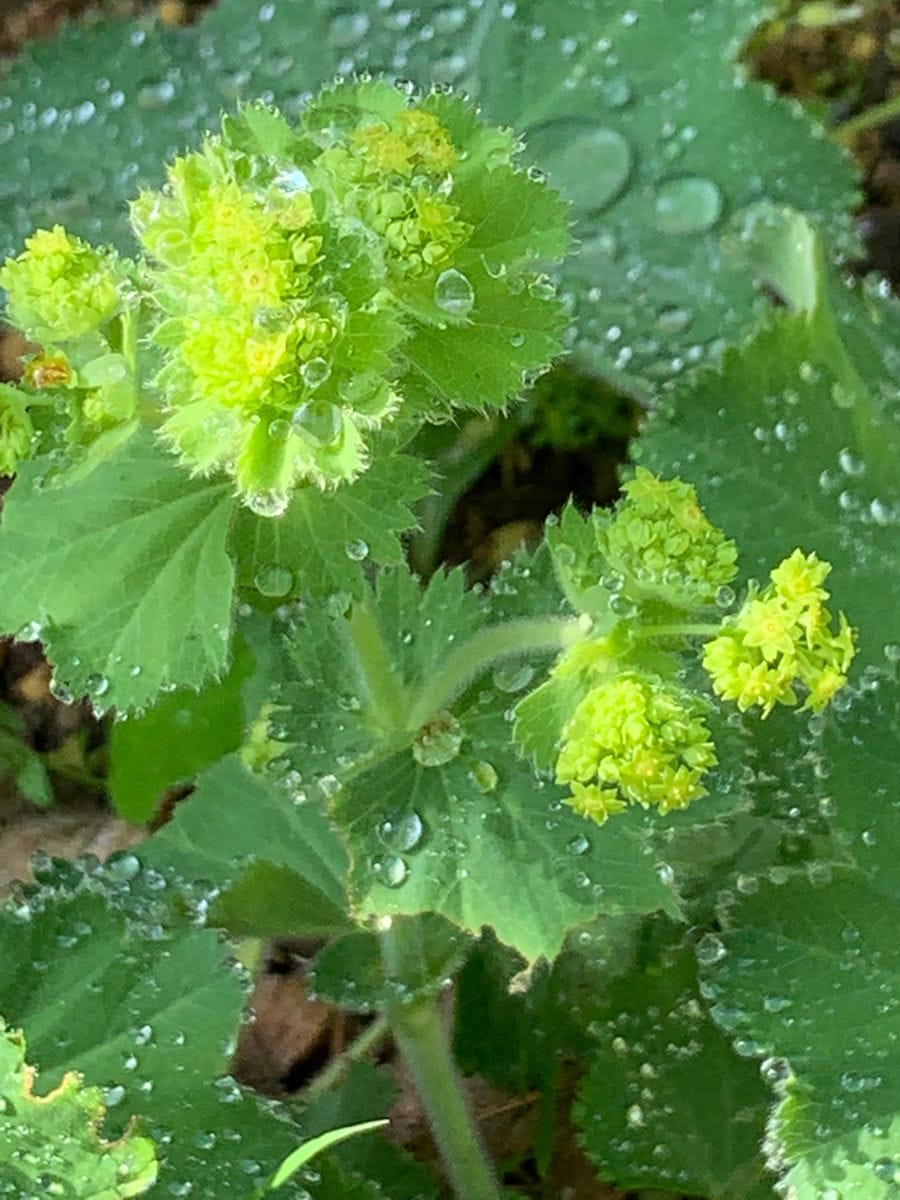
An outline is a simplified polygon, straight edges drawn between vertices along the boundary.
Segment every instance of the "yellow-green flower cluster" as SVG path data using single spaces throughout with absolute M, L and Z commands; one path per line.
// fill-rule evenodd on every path
M 196 471 L 204 472 L 225 466 L 234 473 L 239 487 L 263 511 L 275 511 L 297 478 L 311 479 L 323 486 L 356 476 L 366 463 L 360 440 L 337 405 L 323 403 L 330 434 L 325 443 L 304 434 L 303 422 L 293 418 L 330 371 L 325 356 L 346 323 L 346 304 L 327 290 L 322 258 L 324 227 L 315 217 L 310 191 L 251 185 L 241 179 L 241 159 L 218 138 L 209 138 L 201 151 L 174 161 L 163 193 L 144 192 L 132 207 L 133 222 L 146 251 L 158 262 L 154 272 L 160 306 L 167 315 L 155 331 L 155 340 L 169 352 L 158 379 L 171 409 L 161 434 Z M 319 363 L 324 364 L 319 381 L 310 382 Z
M 37 233 L 0 275 L 15 323 L 43 346 L 20 390 L 44 416 L 40 437 L 64 409 L 71 419 L 61 440 L 99 460 L 140 418 L 193 474 L 225 473 L 244 502 L 261 515 L 281 516 L 298 486 L 329 488 L 354 480 L 369 464 L 374 442 L 395 446 L 428 419 L 445 419 L 455 406 L 503 405 L 526 371 L 544 365 L 561 344 L 564 315 L 551 293 L 534 291 L 539 266 L 564 254 L 568 235 L 564 202 L 513 162 L 518 148 L 511 132 L 488 128 L 465 102 L 437 92 L 422 98 L 386 82 L 366 80 L 327 87 L 305 106 L 296 124 L 262 104 L 223 118 L 222 133 L 170 164 L 164 188 L 142 193 L 132 206 L 132 222 L 143 252 L 137 263 L 120 263 L 112 251 L 96 251 L 59 227 Z M 520 336 L 505 319 L 483 323 L 476 357 L 465 352 L 465 330 L 479 306 L 510 312 L 525 293 L 530 315 Z M 490 228 L 503 196 L 516 207 L 516 238 Z M 384 425 L 403 421 L 396 437 L 381 436 Z M 8 433 L 9 461 L 19 456 Z
M 598 684 L 586 694 L 563 730 L 563 745 L 556 763 L 556 780 L 571 787 L 570 805 L 580 813 L 601 823 L 630 804 L 658 807 L 661 813 L 683 808 L 705 793 L 701 779 L 717 761 L 700 699 L 651 674 L 625 672 Z
M 701 607 L 715 602 L 717 593 L 735 577 L 737 552 L 735 544 L 710 522 L 699 506 L 694 488 L 679 480 L 661 480 L 644 468 L 638 467 L 634 477 L 623 486 L 624 497 L 611 521 L 600 529 L 601 547 L 612 569 L 625 579 L 625 589 L 685 608 Z
M 96 250 L 58 225 L 49 230 L 39 230 L 26 240 L 26 248 L 17 258 L 8 260 L 0 271 L 0 284 L 8 293 L 8 310 L 11 321 L 31 339 L 40 342 L 71 342 L 97 328 L 113 316 L 120 304 L 121 271 L 112 252 Z
M 417 109 L 403 109 L 395 113 L 373 114 L 334 149 L 322 157 L 331 163 L 337 174 L 366 185 L 358 194 L 360 214 L 366 223 L 384 238 L 389 265 L 396 271 L 414 276 L 437 273 L 447 266 L 471 233 L 471 226 L 461 219 L 459 207 L 442 194 L 439 183 L 456 166 L 460 155 L 435 114 Z
M 840 612 L 837 633 L 832 630 L 832 618 L 824 603 L 830 597 L 823 585 L 831 565 L 797 549 L 770 573 L 771 585 L 761 592 L 753 590 L 739 612 L 723 626 L 722 633 L 706 645 L 703 661 L 717 695 L 736 702 L 741 712 L 758 705 L 766 717 L 776 704 L 795 705 L 798 700 L 796 686 L 801 683 L 808 693 L 803 707 L 820 712 L 847 682 L 847 672 L 855 653 L 855 632 Z

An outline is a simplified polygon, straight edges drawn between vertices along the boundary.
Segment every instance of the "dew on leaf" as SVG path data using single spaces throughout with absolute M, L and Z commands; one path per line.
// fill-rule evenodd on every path
M 369 28 L 369 17 L 363 12 L 348 11 L 337 13 L 330 22 L 328 35 L 330 44 L 338 48 L 347 48 L 359 44 L 368 32 Z
M 269 436 L 276 442 L 286 442 L 290 436 L 291 432 L 291 423 L 287 420 L 283 418 L 276 418 L 269 423 L 268 430 Z
M 696 955 L 699 962 L 703 965 L 710 965 L 719 961 L 724 958 L 727 952 L 720 938 L 711 933 L 705 933 L 696 946 Z
M 319 355 L 303 363 L 300 373 L 305 383 L 312 389 L 318 388 L 328 380 L 331 374 L 331 364 L 325 359 Z
M 345 547 L 345 552 L 348 558 L 355 562 L 361 562 L 369 555 L 369 546 L 367 542 L 361 539 L 356 539 L 347 543 Z
M 377 831 L 379 839 L 388 849 L 400 852 L 408 852 L 414 849 L 421 843 L 424 833 L 424 826 L 420 816 L 415 810 L 401 815 L 385 819 L 378 827 Z
M 656 319 L 656 326 L 661 333 L 668 334 L 676 334 L 682 332 L 689 324 L 692 318 L 691 310 L 681 306 L 670 306 L 661 310 Z
M 467 317 L 475 305 L 475 294 L 470 280 L 461 272 L 452 267 L 441 272 L 434 285 L 434 299 L 436 306 L 452 317 Z
M 571 839 L 566 843 L 566 849 L 568 853 L 574 856 L 581 856 L 589 851 L 591 845 L 589 839 L 583 835 L 579 834 Z
M 405 882 L 408 876 L 408 867 L 404 859 L 398 855 L 390 855 L 375 861 L 372 865 L 373 871 L 378 879 L 386 888 L 398 888 Z
M 655 204 L 655 217 L 657 228 L 662 232 L 675 235 L 700 233 L 711 229 L 720 217 L 722 206 L 722 196 L 717 186 L 711 180 L 697 176 L 683 176 L 663 182 L 658 189 Z
M 471 779 L 477 790 L 483 794 L 489 794 L 496 789 L 498 781 L 497 771 L 491 763 L 483 760 L 474 764 L 469 773 Z
M 264 596 L 271 598 L 280 598 L 289 594 L 294 582 L 293 572 L 288 568 L 280 564 L 268 564 L 257 571 L 254 580 L 254 586 Z
M 548 175 L 550 183 L 571 201 L 576 210 L 585 214 L 600 211 L 618 197 L 627 184 L 632 168 L 632 149 L 626 138 L 614 129 L 567 121 L 556 121 L 534 130 L 528 137 L 529 148 Z
M 343 418 L 340 410 L 336 405 L 322 401 L 312 401 L 301 406 L 294 412 L 292 421 L 295 432 L 315 446 L 329 446 L 337 440 L 343 430 Z
M 534 675 L 533 668 L 528 664 L 509 662 L 500 664 L 494 669 L 492 677 L 494 685 L 499 691 L 510 694 L 515 694 L 527 687 Z
M 438 714 L 423 726 L 417 735 L 412 747 L 413 758 L 424 767 L 437 767 L 452 761 L 459 753 L 463 740 L 462 728 L 450 712 L 443 712 Z
M 269 518 L 276 518 L 284 515 L 289 505 L 289 495 L 274 491 L 255 493 L 249 496 L 246 502 L 248 507 L 257 515 Z

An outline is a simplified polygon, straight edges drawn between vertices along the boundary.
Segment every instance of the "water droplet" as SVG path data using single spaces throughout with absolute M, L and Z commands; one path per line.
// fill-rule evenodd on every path
M 497 771 L 491 763 L 486 761 L 478 761 L 472 768 L 469 774 L 475 787 L 483 794 L 489 794 L 496 789 L 498 781 Z
M 108 877 L 117 882 L 127 882 L 135 878 L 141 870 L 140 860 L 132 852 L 123 851 L 115 854 L 107 860 L 104 869 Z
M 290 422 L 283 418 L 277 418 L 270 423 L 268 429 L 269 436 L 276 442 L 286 442 L 291 433 L 291 426 Z
M 329 39 L 332 45 L 339 48 L 345 48 L 357 45 L 365 36 L 369 29 L 369 17 L 363 12 L 346 11 L 337 13 L 332 19 L 329 28 Z
M 575 856 L 581 856 L 589 851 L 591 844 L 588 838 L 581 834 L 572 838 L 566 845 L 566 850 L 571 854 Z
M 101 698 L 106 695 L 110 687 L 110 682 L 108 678 L 99 674 L 95 674 L 88 677 L 86 684 L 87 690 L 90 695 L 95 698 Z
M 378 836 L 382 843 L 389 849 L 400 852 L 409 852 L 419 845 L 424 835 L 424 826 L 421 818 L 417 812 L 411 811 L 400 816 L 384 820 L 378 827 Z
M 290 593 L 294 582 L 293 572 L 288 568 L 279 564 L 270 564 L 259 569 L 254 579 L 255 588 L 263 595 L 272 598 L 280 598 Z
M 505 693 L 514 694 L 524 689 L 530 682 L 534 674 L 533 668 L 526 663 L 507 662 L 499 665 L 494 669 L 492 678 L 495 687 Z
M 661 310 L 657 317 L 656 324 L 660 332 L 667 334 L 677 334 L 684 330 L 689 324 L 692 318 L 690 310 L 680 306 L 671 306 Z
M 724 958 L 727 952 L 720 938 L 711 933 L 705 933 L 695 947 L 697 960 L 703 965 L 710 965 L 719 961 Z
M 314 401 L 300 406 L 293 415 L 294 430 L 314 446 L 329 446 L 337 440 L 343 430 L 343 415 L 336 405 L 322 401 Z
M 305 383 L 312 389 L 318 388 L 328 380 L 331 374 L 331 364 L 323 357 L 317 356 L 304 363 L 301 368 L 301 375 Z
M 443 765 L 451 761 L 458 755 L 463 741 L 462 729 L 450 712 L 443 712 L 438 714 L 421 728 L 413 744 L 412 751 L 414 759 L 424 767 L 434 767 Z
M 359 562 L 363 561 L 369 554 L 369 546 L 367 542 L 361 539 L 357 539 L 348 543 L 345 547 L 345 553 L 352 561 Z
M 760 1063 L 760 1073 L 765 1082 L 771 1085 L 775 1085 L 783 1082 L 790 1076 L 790 1066 L 786 1059 L 779 1057 L 768 1057 Z
M 529 148 L 548 175 L 551 184 L 565 195 L 577 209 L 585 213 L 597 212 L 611 203 L 624 189 L 632 169 L 632 151 L 629 143 L 621 133 L 613 129 L 557 120 L 544 126 L 528 135 Z
M 664 233 L 675 234 L 691 234 L 703 232 L 713 227 L 719 218 L 722 207 L 722 197 L 718 188 L 711 180 L 697 176 L 683 176 L 665 182 L 658 188 L 655 210 L 657 228 Z
M 404 859 L 397 855 L 391 855 L 376 861 L 373 865 L 373 869 L 380 882 L 385 886 L 391 888 L 397 888 L 404 883 L 408 875 L 408 867 Z
M 286 494 L 275 491 L 270 491 L 253 494 L 246 498 L 245 503 L 256 515 L 271 518 L 281 517 L 287 510 L 289 503 L 289 498 Z
M 434 285 L 434 301 L 438 307 L 449 315 L 457 317 L 466 317 L 472 310 L 475 303 L 475 295 L 470 280 L 463 274 L 454 268 L 450 268 L 441 272 Z

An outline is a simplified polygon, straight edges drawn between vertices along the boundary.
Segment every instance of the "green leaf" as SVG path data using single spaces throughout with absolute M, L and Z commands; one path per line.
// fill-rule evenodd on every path
M 843 248 L 852 242 L 850 213 L 856 202 L 856 174 L 848 159 L 805 115 L 746 78 L 734 62 L 740 43 L 766 14 L 761 0 L 723 0 L 697 18 L 695 0 L 670 0 L 639 9 L 625 0 L 520 0 L 514 12 L 495 1 L 475 9 L 424 0 L 407 13 L 372 0 L 325 0 L 298 13 L 290 6 L 248 10 L 244 0 L 224 0 L 194 26 L 173 32 L 122 21 L 67 28 L 56 41 L 32 46 L 5 83 L 10 102 L 0 132 L 0 197 L 9 216 L 0 224 L 0 254 L 15 247 L 33 226 L 63 219 L 75 232 L 128 244 L 123 203 L 137 180 L 157 183 L 172 147 L 196 141 L 220 105 L 265 94 L 292 112 L 317 85 L 335 75 L 367 70 L 410 78 L 422 85 L 450 83 L 479 102 L 490 122 L 510 125 L 527 139 L 528 153 L 573 204 L 582 250 L 564 269 L 563 282 L 575 305 L 579 357 L 642 386 L 719 353 L 723 344 L 737 341 L 761 306 L 750 271 L 722 251 L 721 230 L 730 216 L 763 197 L 812 213 Z M 95 78 L 85 72 L 85 61 L 103 63 Z
M 595 832 L 563 804 L 563 790 L 536 776 L 512 749 L 507 711 L 532 677 L 527 662 L 474 681 L 446 719 L 446 754 L 431 755 L 418 731 L 378 735 L 382 707 L 362 691 L 350 640 L 350 622 L 312 611 L 296 632 L 292 650 L 300 679 L 283 690 L 288 754 L 309 783 L 309 772 L 317 773 L 332 801 L 331 812 L 348 845 L 352 862 L 350 892 L 355 918 L 435 912 L 474 934 L 487 924 L 527 959 L 555 956 L 567 931 L 600 913 L 678 911 L 674 896 L 657 873 L 642 814 L 631 813 Z M 460 573 L 436 577 L 424 592 L 406 571 L 385 576 L 365 606 L 395 674 L 388 699 L 424 689 L 431 682 L 443 656 L 485 625 L 485 600 L 465 591 Z M 525 575 L 516 581 L 524 596 L 510 598 L 525 608 L 529 581 Z M 544 590 L 534 579 L 533 612 L 543 608 Z M 322 705 L 323 696 L 333 697 L 331 708 Z
M 625 1191 L 649 1188 L 709 1197 L 774 1197 L 760 1151 L 769 1096 L 755 1063 L 737 1056 L 726 1037 L 706 1015 L 699 997 L 696 962 L 692 952 L 673 943 L 654 962 L 615 981 L 596 1002 L 589 1028 L 593 1042 L 588 1069 L 575 1112 L 587 1152 L 603 1178 Z
M 25 1195 L 36 1189 L 77 1200 L 122 1200 L 145 1193 L 156 1179 L 157 1167 L 154 1143 L 130 1130 L 117 1142 L 104 1141 L 100 1133 L 106 1111 L 100 1087 L 83 1088 L 80 1077 L 74 1072 L 64 1075 L 57 1088 L 49 1094 L 35 1093 L 35 1072 L 25 1064 L 25 1039 L 21 1032 L 8 1030 L 0 1018 L 0 1187 L 10 1195 Z
M 56 680 L 74 696 L 89 695 L 97 708 L 115 706 L 121 711 L 149 704 L 162 688 L 173 684 L 197 687 L 226 668 L 231 620 L 233 573 L 226 551 L 226 537 L 233 504 L 227 485 L 192 480 L 147 434 L 133 438 L 83 480 L 58 489 L 37 490 L 36 483 L 47 467 L 40 459 L 24 467 L 6 500 L 0 539 L 0 627 L 13 633 L 29 625 L 29 636 L 40 636 L 54 665 Z
M 152 1194 L 164 1198 L 190 1182 L 192 1196 L 207 1200 L 248 1200 L 250 1166 L 264 1178 L 297 1143 L 297 1130 L 271 1104 L 267 1109 L 227 1078 L 228 1048 L 239 1024 L 244 1003 L 243 983 L 227 964 L 227 953 L 212 930 L 172 928 L 172 895 L 159 874 L 141 869 L 133 854 L 113 858 L 104 871 L 61 863 L 29 896 L 0 915 L 0 955 L 5 967 L 0 986 L 0 1009 L 10 1021 L 29 1029 L 29 1053 L 47 1087 L 58 1086 L 70 1069 L 80 1072 L 88 1085 L 106 1088 L 108 1137 L 122 1136 L 134 1115 L 157 1144 L 160 1162 L 159 1181 Z M 191 893 L 182 893 L 177 903 L 191 900 Z
M 157 810 L 167 788 L 189 781 L 203 769 L 241 746 L 244 727 L 241 689 L 253 670 L 253 659 L 245 644 L 238 640 L 235 645 L 234 660 L 226 676 L 197 692 L 181 689 L 164 696 L 143 714 L 114 724 L 110 736 L 108 785 L 111 797 L 119 814 L 136 824 L 148 821 Z
M 362 586 L 364 561 L 387 565 L 404 561 L 399 535 L 417 524 L 410 506 L 427 494 L 429 472 L 425 464 L 400 454 L 386 454 L 355 482 L 326 493 L 310 488 L 296 492 L 286 515 L 276 520 L 258 517 L 243 508 L 238 515 L 234 542 L 240 586 L 282 599 L 299 594 L 327 595 L 338 591 L 359 596 Z M 280 579 L 273 594 L 271 579 Z
M 433 998 L 445 990 L 471 947 L 469 939 L 447 921 L 433 913 L 410 919 L 400 918 L 393 923 L 389 936 L 392 955 L 389 971 L 381 954 L 384 937 L 368 931 L 356 931 L 333 941 L 317 955 L 312 973 L 315 992 L 343 1008 L 366 1013 L 389 1008 L 393 1004 Z
M 828 584 L 836 604 L 860 630 L 859 663 L 880 664 L 900 638 L 897 608 L 884 581 L 900 569 L 896 522 L 900 504 L 900 431 L 896 421 L 899 372 L 895 349 L 900 330 L 900 305 L 868 289 L 851 289 L 840 279 L 820 281 L 820 303 L 813 314 L 773 311 L 768 326 L 751 343 L 728 354 L 720 370 L 707 372 L 660 407 L 637 444 L 641 463 L 667 476 L 678 475 L 694 484 L 707 516 L 737 541 L 743 577 L 767 578 L 769 570 L 796 547 L 815 552 L 834 566 Z
M 269 1192 L 280 1188 L 313 1158 L 324 1151 L 360 1134 L 384 1127 L 389 1123 L 385 1118 L 328 1131 L 309 1140 L 292 1152 L 278 1168 L 268 1187 Z
M 780 869 L 754 881 L 754 888 L 726 894 L 722 912 L 723 934 L 700 955 L 707 967 L 706 992 L 715 1002 L 713 1014 L 744 1053 L 764 1057 L 763 1073 L 775 1087 L 778 1100 L 769 1128 L 767 1149 L 787 1188 L 801 1200 L 815 1200 L 831 1191 L 878 1200 L 895 1194 L 900 1153 L 900 1096 L 898 1050 L 900 1034 L 896 1003 L 900 960 L 895 933 L 900 914 L 900 878 L 896 865 L 900 731 L 896 684 L 870 673 L 841 710 L 814 724 L 814 736 L 785 747 L 786 764 L 762 777 L 760 788 L 773 794 L 773 802 L 795 811 L 802 829 L 816 812 L 833 827 L 832 863 L 822 854 L 801 873 Z
M 210 922 L 221 926 L 234 935 L 270 938 L 301 935 L 334 936 L 354 927 L 346 912 L 346 904 L 336 904 L 317 887 L 296 870 L 268 862 L 253 862 L 238 873 L 234 882 L 211 906 Z
M 509 283 L 493 276 L 475 260 L 465 270 L 475 294 L 475 307 L 465 324 L 442 327 L 421 325 L 400 351 L 409 368 L 402 381 L 403 394 L 424 412 L 433 411 L 436 399 L 450 407 L 462 404 L 480 409 L 492 404 L 503 407 L 507 399 L 522 389 L 527 372 L 536 363 L 546 363 L 560 353 L 567 320 L 562 305 L 536 288 L 524 288 L 510 304 Z
M 769 882 L 731 907 L 722 940 L 723 956 L 714 966 L 709 988 L 718 1005 L 713 1011 L 747 1053 L 765 1056 L 764 1072 L 778 1086 L 779 1102 L 769 1129 L 768 1152 L 775 1165 L 785 1171 L 784 1184 L 800 1200 L 814 1200 L 830 1191 L 879 1200 L 895 1194 L 900 1143 L 900 1065 L 897 1050 L 900 1032 L 894 999 L 900 986 L 900 956 L 896 935 L 899 910 L 857 870 L 842 870 L 825 886 L 800 877 L 779 886 Z
M 171 821 L 141 848 L 141 857 L 155 867 L 174 870 L 188 880 L 203 879 L 227 890 L 217 902 L 216 917 L 236 932 L 265 936 L 277 934 L 333 931 L 346 927 L 347 898 L 345 893 L 346 859 L 340 840 L 316 801 L 275 782 L 250 773 L 236 757 L 228 757 L 202 774 L 193 795 L 178 805 Z M 277 904 L 271 904 L 283 886 L 284 892 Z

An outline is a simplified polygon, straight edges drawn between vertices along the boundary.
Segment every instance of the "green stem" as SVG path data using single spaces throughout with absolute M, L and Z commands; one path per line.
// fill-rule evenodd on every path
M 404 729 L 408 704 L 404 686 L 397 677 L 377 623 L 365 602 L 353 603 L 347 623 L 348 630 L 359 668 L 363 684 L 368 693 L 373 713 L 380 724 L 392 730 Z
M 678 623 L 669 625 L 652 625 L 644 626 L 634 632 L 633 636 L 637 638 L 689 637 L 709 637 L 716 636 L 721 630 L 721 625 L 717 623 Z
M 492 664 L 501 659 L 545 651 L 562 649 L 577 642 L 585 633 L 579 618 L 552 617 L 512 621 L 482 630 L 460 646 L 449 658 L 431 682 L 426 685 L 412 705 L 407 726 L 409 730 L 417 730 L 436 713 L 448 707 L 467 685 Z
M 839 126 L 836 131 L 836 135 L 841 142 L 846 144 L 852 141 L 856 136 L 865 131 L 883 124 L 900 115 L 900 91 L 897 94 L 878 104 L 870 107 Z
M 342 1053 L 334 1057 L 310 1082 L 303 1092 L 303 1102 L 308 1103 L 330 1090 L 341 1080 L 350 1064 L 360 1061 L 385 1040 L 389 1032 L 389 1019 L 383 1015 L 377 1017 Z
M 467 1104 L 449 1046 L 437 1002 L 430 999 L 405 1006 L 397 1005 L 390 1012 L 392 1030 L 398 1046 L 411 1071 L 454 1191 L 459 1200 L 500 1200 L 501 1195 Z

